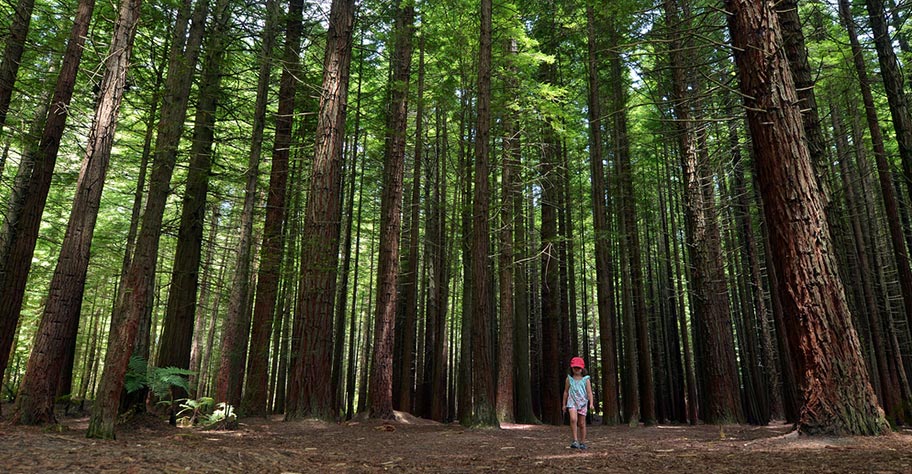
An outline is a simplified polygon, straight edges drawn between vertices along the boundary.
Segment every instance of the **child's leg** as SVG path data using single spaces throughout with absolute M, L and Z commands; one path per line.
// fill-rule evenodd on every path
M 578 430 L 577 425 L 578 421 L 577 420 L 578 418 L 576 409 L 570 408 L 569 410 L 570 424 L 574 442 L 575 441 L 578 441 Z
M 579 439 L 580 443 L 585 444 L 586 442 L 587 436 L 586 415 L 578 415 L 578 429 L 580 433 L 580 437 Z

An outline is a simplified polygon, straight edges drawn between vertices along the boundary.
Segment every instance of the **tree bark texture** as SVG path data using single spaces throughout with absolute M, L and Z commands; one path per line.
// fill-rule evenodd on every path
M 269 349 L 269 337 L 273 322 L 277 314 L 275 310 L 279 277 L 284 245 L 283 224 L 286 218 L 286 202 L 288 162 L 292 140 L 292 128 L 296 86 L 295 76 L 301 48 L 303 1 L 291 0 L 289 6 L 285 37 L 285 47 L 276 118 L 276 125 L 266 206 L 266 218 L 252 318 L 251 346 L 246 371 L 248 380 L 241 404 L 241 412 L 253 416 L 267 416 L 267 373 Z M 279 7 L 277 0 L 267 0 L 266 5 L 266 17 L 262 37 L 256 102 L 254 108 L 254 122 L 248 159 L 244 201 L 241 217 L 241 230 L 235 277 L 232 283 L 233 292 L 229 305 L 229 314 L 237 315 L 240 297 L 249 293 L 248 276 L 250 270 L 254 209 L 269 95 L 269 86 Z M 228 385 L 234 387 L 242 382 L 228 373 Z M 233 351 L 243 351 L 247 348 L 232 347 Z M 228 330 L 236 331 L 236 324 Z M 238 319 L 230 317 L 232 323 Z
M 374 348 L 370 376 L 370 417 L 389 419 L 394 417 L 392 404 L 393 350 L 397 296 L 396 290 L 398 274 L 405 145 L 406 139 L 408 90 L 409 85 L 415 10 L 411 0 L 401 0 L 397 5 L 396 19 L 393 38 L 394 44 L 392 63 L 393 72 L 390 81 L 390 105 L 384 162 L 384 172 L 381 202 L 381 225 L 374 335 Z
M 124 0 L 120 5 L 109 52 L 105 62 L 105 71 L 100 88 L 100 93 L 78 182 L 71 215 L 58 264 L 51 285 L 46 312 L 52 301 L 59 301 L 61 311 L 78 310 L 84 288 L 85 276 L 88 264 L 90 246 L 98 211 L 102 189 L 112 146 L 118 113 L 123 96 L 126 76 L 140 12 L 141 0 Z M 102 384 L 95 402 L 86 437 L 99 438 L 114 438 L 114 429 L 124 376 L 131 351 L 129 346 L 123 351 L 113 350 L 107 352 Z M 112 332 L 124 330 L 124 326 L 112 320 Z M 127 343 L 132 345 L 132 337 Z M 109 336 L 109 341 L 116 339 Z
M 681 6 L 674 0 L 667 0 L 665 4 L 666 20 L 670 38 L 669 52 L 672 71 L 673 105 L 685 188 L 684 203 L 685 228 L 690 259 L 690 278 L 691 300 L 694 312 L 694 349 L 699 377 L 702 417 L 708 423 L 738 422 L 743 418 L 728 298 L 721 249 L 721 240 L 704 153 L 700 151 L 691 112 L 693 93 L 689 91 L 689 78 L 691 69 L 683 55 L 686 44 L 681 33 L 689 28 L 689 18 L 679 20 L 678 13 Z
M 496 399 L 495 373 L 496 365 L 491 330 L 496 321 L 490 283 L 492 262 L 490 258 L 490 176 L 491 79 L 492 33 L 492 0 L 481 0 L 481 19 L 477 90 L 477 122 L 475 138 L 475 160 L 473 214 L 473 245 L 472 249 L 473 269 L 473 322 L 472 326 L 473 424 L 483 426 L 499 426 L 495 409 Z
M 332 0 L 324 64 L 322 89 L 317 120 L 315 153 L 310 184 L 310 193 L 305 210 L 301 259 L 302 265 L 302 286 L 297 305 L 297 313 L 303 320 L 303 335 L 301 353 L 295 355 L 290 380 L 289 397 L 286 417 L 312 416 L 323 419 L 333 419 L 331 386 L 332 325 L 341 220 L 341 190 L 342 158 L 355 8 L 355 0 Z
M 18 218 L 11 219 L 5 224 L 4 246 L 0 264 L 0 381 L 3 376 L 13 344 L 13 339 L 19 319 L 42 217 L 49 192 L 60 144 L 62 138 L 89 25 L 94 7 L 94 0 L 84 0 L 79 3 L 50 108 L 35 155 L 35 167 L 29 175 Z M 78 329 L 78 312 L 66 311 L 56 316 L 43 316 L 42 320 L 49 318 L 46 329 L 56 333 L 61 337 L 67 338 Z M 60 331 L 51 328 L 60 325 L 65 325 L 68 329 Z M 35 399 L 36 407 L 47 402 Z M 52 363 L 57 357 L 47 358 L 46 363 Z M 114 139 L 102 137 L 102 141 Z M 48 339 L 49 344 L 57 344 Z
M 763 0 L 726 0 L 726 10 L 730 12 L 729 25 L 749 127 L 754 146 L 757 173 L 776 266 L 785 288 L 781 294 L 791 346 L 798 348 L 797 359 L 803 403 L 799 425 L 800 431 L 810 434 L 880 434 L 889 429 L 869 382 L 861 355 L 859 340 L 854 328 L 831 251 L 831 238 L 824 214 L 823 204 L 803 135 L 798 97 L 782 44 L 778 21 L 770 2 Z

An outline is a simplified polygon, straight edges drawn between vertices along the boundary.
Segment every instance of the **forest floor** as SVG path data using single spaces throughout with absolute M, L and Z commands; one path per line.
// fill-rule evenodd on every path
M 776 424 L 761 427 L 741 425 L 659 426 L 644 428 L 589 426 L 589 450 L 583 451 L 569 449 L 569 428 L 539 425 L 505 425 L 500 429 L 467 429 L 455 424 L 440 424 L 403 415 L 394 423 L 366 420 L 337 424 L 309 420 L 285 423 L 279 419 L 242 419 L 238 430 L 220 431 L 173 427 L 148 415 L 118 427 L 116 441 L 86 440 L 87 416 L 67 417 L 55 428 L 14 426 L 0 420 L 0 472 L 47 473 L 94 472 L 106 473 L 187 472 L 213 473 L 394 472 L 436 472 L 459 473 L 488 472 L 573 472 L 634 473 L 681 472 L 696 473 L 785 472 L 818 473 L 912 473 L 912 431 L 906 430 L 877 438 L 826 438 L 797 436 L 788 425 Z

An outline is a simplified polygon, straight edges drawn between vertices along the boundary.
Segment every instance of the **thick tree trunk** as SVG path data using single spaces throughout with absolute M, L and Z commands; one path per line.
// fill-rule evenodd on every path
M 110 49 L 105 62 L 105 71 L 100 87 L 99 98 L 77 187 L 70 219 L 52 282 L 45 314 L 56 309 L 61 313 L 77 314 L 83 291 L 92 237 L 99 207 L 102 189 L 113 142 L 116 123 L 126 81 L 126 75 L 140 12 L 141 0 L 124 0 L 120 5 Z M 113 438 L 113 429 L 130 350 L 111 350 L 107 351 L 101 394 L 94 405 L 87 436 L 92 437 Z M 112 321 L 112 332 L 118 330 L 123 326 Z M 109 347 L 119 347 L 109 343 Z
M 803 407 L 799 427 L 803 433 L 813 434 L 881 434 L 889 429 L 869 382 L 839 276 L 835 271 L 829 231 L 825 218 L 822 200 L 812 168 L 809 153 L 803 139 L 801 116 L 794 84 L 781 43 L 778 21 L 770 3 L 756 0 L 726 0 L 726 10 L 730 12 L 729 24 L 743 97 L 756 156 L 756 166 L 777 269 L 786 288 L 782 293 L 785 312 L 793 316 L 786 321 L 791 345 L 798 348 L 798 365 L 800 369 Z
M 783 47 L 789 62 L 789 66 L 795 83 L 800 108 L 802 112 L 802 122 L 805 132 L 805 138 L 817 181 L 823 195 L 825 210 L 829 207 L 829 191 L 826 184 L 828 171 L 827 154 L 827 146 L 820 121 L 814 87 L 815 83 L 814 74 L 809 63 L 807 50 L 798 11 L 798 0 L 785 0 L 776 3 L 776 11 L 782 30 Z
M 492 0 L 481 0 L 481 19 L 477 90 L 477 123 L 475 137 L 475 168 L 474 178 L 472 263 L 473 269 L 472 355 L 473 393 L 473 425 L 484 426 L 499 426 L 495 408 L 496 400 L 496 365 L 491 330 L 496 321 L 490 283 L 492 263 L 489 259 L 490 251 L 490 180 L 491 76 L 492 32 Z
M 290 0 L 286 26 L 285 47 L 279 95 L 269 188 L 267 198 L 263 240 L 252 319 L 251 347 L 246 371 L 249 380 L 241 402 L 241 412 L 253 416 L 268 415 L 266 398 L 269 337 L 273 320 L 276 315 L 276 296 L 284 243 L 283 223 L 286 218 L 286 195 L 289 151 L 292 140 L 292 128 L 296 86 L 297 65 L 301 47 L 303 1 Z M 228 332 L 235 332 L 239 303 L 250 291 L 247 283 L 252 259 L 252 233 L 257 187 L 268 101 L 274 44 L 276 40 L 279 4 L 277 0 L 268 0 L 265 5 L 266 15 L 262 38 L 256 100 L 254 108 L 254 121 L 247 167 L 244 201 L 241 216 L 241 232 L 232 295 L 229 301 Z M 242 380 L 228 373 L 228 386 L 234 387 L 241 384 Z M 233 373 L 237 372 L 240 357 L 233 357 L 228 365 L 234 364 Z M 247 349 L 231 347 L 232 353 Z M 237 393 L 229 388 L 226 392 Z
M 30 174 L 23 174 L 23 178 L 28 177 L 21 201 L 21 210 L 15 218 L 10 214 L 4 226 L 3 245 L 0 257 L 0 381 L 6 368 L 21 310 L 27 282 L 41 222 L 66 121 L 89 25 L 94 7 L 94 0 L 84 0 L 79 3 L 50 108 L 34 158 L 35 165 Z M 68 326 L 68 332 L 58 332 L 59 337 L 67 338 L 78 329 L 78 312 L 65 312 L 52 318 Z M 28 411 L 34 411 L 48 400 L 34 399 L 34 406 Z M 57 357 L 47 358 L 42 364 L 56 363 Z M 47 380 L 39 383 L 56 383 L 56 378 Z M 82 286 L 83 276 L 75 284 Z M 49 369 L 42 367 L 41 373 Z M 46 421 L 54 420 L 52 415 Z M 43 315 L 43 319 L 52 317 Z
M 393 70 L 390 85 L 390 104 L 384 163 L 383 188 L 381 202 L 381 225 L 374 340 L 374 349 L 370 377 L 370 417 L 389 419 L 393 418 L 392 395 L 394 323 L 398 295 L 396 291 L 398 275 L 402 196 L 407 119 L 407 109 L 415 10 L 412 2 L 405 0 L 397 3 L 396 21 L 393 38 L 394 44 L 392 63 Z
M 310 184 L 310 193 L 305 212 L 301 258 L 302 270 L 302 286 L 297 305 L 298 316 L 303 319 L 303 326 L 295 323 L 295 332 L 303 335 L 301 353 L 295 355 L 290 377 L 287 419 L 309 415 L 326 420 L 334 418 L 331 391 L 332 321 L 336 283 L 341 213 L 342 152 L 344 137 L 355 6 L 354 0 L 332 0 L 324 61 L 323 82 L 317 123 L 315 153 Z

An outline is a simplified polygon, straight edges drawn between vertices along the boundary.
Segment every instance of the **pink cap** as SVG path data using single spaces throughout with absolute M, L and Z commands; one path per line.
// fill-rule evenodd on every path
M 573 357 L 570 362 L 570 366 L 571 368 L 578 367 L 584 370 L 585 366 L 584 360 L 580 357 Z

